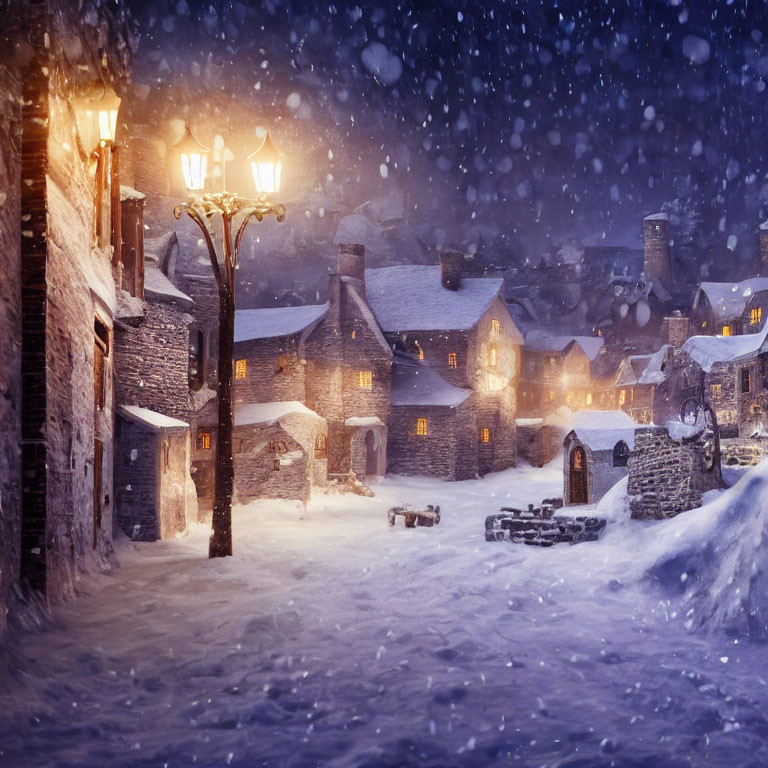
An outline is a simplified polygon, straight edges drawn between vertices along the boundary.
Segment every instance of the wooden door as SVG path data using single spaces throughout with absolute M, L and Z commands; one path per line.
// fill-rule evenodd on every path
M 583 447 L 575 447 L 570 455 L 570 496 L 569 503 L 574 504 L 580 504 L 587 503 L 588 499 L 586 457 Z
M 378 453 L 374 431 L 370 430 L 366 434 L 364 440 L 366 451 L 366 475 L 371 476 L 378 475 Z

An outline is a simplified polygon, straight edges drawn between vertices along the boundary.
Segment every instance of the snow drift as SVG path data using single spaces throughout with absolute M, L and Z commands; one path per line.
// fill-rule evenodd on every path
M 664 536 L 660 539 L 647 572 L 669 595 L 682 595 L 685 625 L 687 629 L 705 628 L 718 629 L 734 635 L 746 635 L 755 640 L 768 641 L 768 460 L 747 473 L 736 485 L 699 509 L 687 512 L 664 524 Z

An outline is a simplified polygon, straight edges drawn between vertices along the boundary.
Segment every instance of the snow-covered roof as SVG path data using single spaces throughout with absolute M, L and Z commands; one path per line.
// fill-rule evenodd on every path
M 323 421 L 322 417 L 298 401 L 274 401 L 265 403 L 239 404 L 235 406 L 234 422 L 236 426 L 264 424 L 274 423 L 289 414 L 299 414 L 311 417 Z
M 765 221 L 759 225 L 759 230 L 762 231 L 768 231 L 768 221 Z
M 645 217 L 645 221 L 669 221 L 669 214 L 660 212 L 658 213 L 649 215 Z
M 465 401 L 471 394 L 472 390 L 457 387 L 449 383 L 430 367 L 408 360 L 398 355 L 393 366 L 393 375 L 391 393 L 391 402 L 393 406 L 439 406 L 456 407 Z
M 635 429 L 639 426 L 622 410 L 600 411 L 592 411 L 582 410 L 573 414 L 572 430 L 583 444 L 595 451 L 606 450 L 612 450 L 618 442 L 624 441 L 631 450 L 634 446 L 634 437 Z
M 500 292 L 503 282 L 501 278 L 463 278 L 458 290 L 454 291 L 443 287 L 441 281 L 441 270 L 439 266 L 402 265 L 366 270 L 366 293 L 368 301 L 384 333 L 412 330 L 469 330 L 474 327 Z
M 697 308 L 701 299 L 701 294 L 705 295 L 715 317 L 718 321 L 727 321 L 738 317 L 743 313 L 750 298 L 755 294 L 762 291 L 768 291 L 768 277 L 755 277 L 737 283 L 721 282 L 701 282 L 694 298 L 693 309 Z
M 129 200 L 133 200 L 137 201 L 145 199 L 145 195 L 142 193 L 128 186 L 120 185 L 120 200 L 123 201 Z
M 563 352 L 573 341 L 579 345 L 592 362 L 604 346 L 603 337 L 587 336 L 559 335 L 542 330 L 531 330 L 525 337 L 525 347 L 530 350 Z
M 690 337 L 683 345 L 682 349 L 690 355 L 692 359 L 700 365 L 704 371 L 710 371 L 714 364 L 729 362 L 764 351 L 768 351 L 768 343 L 766 339 L 768 332 L 768 323 L 766 323 L 762 331 L 755 334 L 747 334 L 735 336 L 698 336 Z
M 350 417 L 345 420 L 345 426 L 350 427 L 361 427 L 384 426 L 384 424 L 380 418 L 376 416 L 366 416 L 362 417 L 358 416 L 359 417 Z
M 630 355 L 623 360 L 619 369 L 616 386 L 629 386 L 658 384 L 664 381 L 669 373 L 668 364 L 672 349 L 671 345 L 663 345 L 656 353 L 637 355 Z
M 235 327 L 234 338 L 235 342 L 292 335 L 302 332 L 325 315 L 329 307 L 328 303 L 321 305 L 306 305 L 302 306 L 237 310 L 235 314 Z
M 145 295 L 152 297 L 166 300 L 170 299 L 177 300 L 189 305 L 194 304 L 193 299 L 175 287 L 165 274 L 151 261 L 145 261 L 144 283 Z
M 174 428 L 188 428 L 189 424 L 178 419 L 142 407 L 131 405 L 118 405 L 117 411 L 122 416 L 132 421 L 138 422 L 155 430 Z

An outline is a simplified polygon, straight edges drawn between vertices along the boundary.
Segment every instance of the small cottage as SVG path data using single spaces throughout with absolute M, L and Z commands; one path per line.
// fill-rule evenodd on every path
M 627 475 L 628 460 L 634 445 L 636 424 L 623 410 L 607 411 L 581 411 L 574 414 L 573 427 L 564 439 L 564 491 L 563 498 L 566 505 L 587 504 L 597 503 L 611 487 Z
M 618 406 L 640 424 L 650 424 L 653 420 L 653 400 L 656 387 L 663 382 L 669 373 L 674 359 L 674 348 L 670 345 L 664 345 L 654 354 L 632 355 L 625 357 L 619 368 L 615 384 Z
M 755 333 L 761 330 L 768 311 L 768 277 L 755 277 L 739 282 L 701 282 L 694 297 L 692 308 L 692 316 L 695 333 L 702 334 L 728 336 Z
M 258 498 L 293 499 L 307 503 L 314 487 L 325 485 L 327 480 L 327 426 L 325 420 L 298 401 L 279 401 L 265 403 L 237 405 L 235 410 L 234 447 L 235 478 L 234 495 L 238 502 L 245 503 Z
M 142 407 L 121 404 L 117 409 L 116 430 L 116 442 L 120 447 L 115 456 L 115 504 L 117 523 L 122 532 L 134 540 L 149 541 L 172 537 L 185 530 L 187 523 L 188 494 L 195 495 L 187 481 L 190 456 L 190 442 L 189 425 L 185 422 Z

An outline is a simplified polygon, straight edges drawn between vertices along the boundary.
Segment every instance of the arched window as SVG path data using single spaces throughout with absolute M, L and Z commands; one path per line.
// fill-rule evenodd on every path
M 205 382 L 205 338 L 202 330 L 196 329 L 190 329 L 189 348 L 189 385 L 192 390 L 197 391 L 201 389 Z
M 613 467 L 623 467 L 627 465 L 629 454 L 629 447 L 625 441 L 621 440 L 613 447 Z

